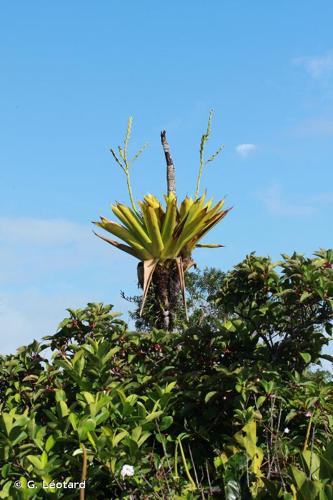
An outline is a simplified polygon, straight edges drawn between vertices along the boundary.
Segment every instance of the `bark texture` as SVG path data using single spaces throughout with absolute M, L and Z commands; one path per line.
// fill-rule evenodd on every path
M 157 327 L 171 332 L 174 329 L 176 317 L 176 313 L 179 306 L 180 292 L 180 282 L 177 270 L 176 263 L 171 261 L 166 265 L 159 265 L 157 266 L 153 276 L 153 282 L 155 294 L 155 299 L 158 306 L 159 313 L 158 316 Z
M 166 135 L 166 131 L 165 130 L 161 132 L 161 141 L 165 156 L 167 167 L 167 191 L 168 195 L 173 192 L 176 196 L 176 193 L 175 168 L 170 153 L 170 147 L 167 141 Z

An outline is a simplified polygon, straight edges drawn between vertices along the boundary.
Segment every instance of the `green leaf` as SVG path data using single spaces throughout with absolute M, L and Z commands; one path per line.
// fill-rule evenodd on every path
M 21 431 L 15 439 L 11 441 L 11 446 L 14 447 L 20 443 L 21 441 L 25 440 L 28 436 L 28 435 L 25 431 Z
M 3 412 L 1 416 L 2 416 L 3 421 L 7 434 L 8 435 L 9 435 L 12 429 L 13 425 L 13 416 L 8 413 Z
M 267 399 L 266 396 L 261 396 L 257 399 L 256 404 L 257 408 L 260 408 L 261 406 L 266 400 Z
M 164 416 L 161 421 L 160 425 L 159 426 L 161 431 L 163 431 L 167 429 L 172 425 L 173 421 L 173 417 L 171 416 Z
M 92 345 L 88 344 L 84 344 L 82 347 L 84 350 L 89 352 L 89 353 L 94 355 L 95 353 L 95 351 Z
M 300 299 L 300 303 L 302 303 L 310 297 L 312 296 L 312 293 L 305 291 L 304 291 L 301 296 Z
M 320 458 L 320 478 L 323 479 L 328 479 L 333 477 L 333 440 L 331 440 L 327 446 L 326 449 L 324 453 Z
M 95 441 L 94 437 L 91 432 L 88 431 L 87 434 L 88 439 L 96 451 L 97 451 L 96 441 Z
M 152 420 L 156 419 L 162 415 L 164 411 L 160 410 L 159 411 L 155 411 L 149 414 L 145 417 L 145 421 L 148 422 L 152 421 Z
M 141 447 L 144 442 L 150 437 L 151 433 L 147 431 L 145 431 L 141 436 L 137 443 L 138 447 Z
M 65 391 L 61 389 L 56 389 L 55 394 L 55 398 L 57 402 L 64 401 L 68 400 L 67 399 Z
M 302 452 L 302 456 L 305 462 L 308 476 L 312 479 L 316 479 L 315 480 L 319 479 L 320 460 L 319 456 L 315 453 L 314 453 L 309 450 L 306 450 Z M 311 465 L 311 469 L 310 471 L 310 467 Z
M 32 464 L 36 469 L 41 470 L 43 469 L 43 465 L 41 460 L 37 457 L 32 455 L 28 455 L 27 458 Z
M 287 415 L 286 414 L 285 422 L 287 423 L 293 419 L 293 418 L 297 416 L 298 412 L 296 410 L 292 409 L 292 411 L 291 409 Z
M 88 418 L 88 419 L 81 423 L 80 422 L 79 430 L 84 436 L 88 433 L 87 432 L 93 431 L 95 429 L 96 425 L 94 420 L 90 418 Z
M 116 435 L 112 438 L 112 444 L 113 446 L 117 446 L 122 439 L 129 434 L 127 430 L 122 430 Z
M 136 426 L 132 431 L 132 439 L 136 442 L 138 441 L 142 433 L 142 427 L 140 426 Z
M 120 347 L 116 347 L 112 349 L 102 358 L 102 363 L 105 364 L 120 350 Z
M 333 364 L 333 356 L 328 354 L 321 354 L 319 357 L 326 360 L 332 362 Z
M 84 391 L 81 393 L 84 397 L 84 398 L 88 404 L 92 404 L 96 401 L 95 400 L 94 396 L 90 393 L 86 391 Z
M 77 430 L 78 419 L 77 415 L 71 412 L 68 417 L 70 422 L 72 426 L 75 431 Z
M 217 391 L 211 391 L 207 393 L 205 397 L 205 403 L 208 403 L 211 398 L 219 392 Z
M 240 444 L 246 451 L 250 458 L 253 458 L 258 451 L 256 444 L 256 421 L 252 420 L 245 424 L 241 430 L 234 435 L 236 442 Z
M 43 451 L 42 456 L 41 454 L 41 458 L 42 468 L 44 469 L 46 466 L 48 462 L 48 456 L 46 452 L 47 451 Z
M 21 427 L 25 426 L 29 423 L 30 419 L 28 416 L 24 415 L 16 415 L 15 418 L 15 425 L 21 426 Z
M 301 490 L 302 487 L 307 478 L 305 473 L 302 471 L 293 466 L 291 466 L 290 471 L 291 469 L 291 473 L 298 490 Z
M 307 364 L 311 362 L 311 355 L 308 353 L 304 352 L 300 352 L 300 354 L 303 359 Z
M 226 321 L 225 321 L 223 325 L 225 329 L 226 329 L 231 332 L 235 332 L 236 330 L 236 329 L 232 321 L 228 320 Z
M 2 488 L 0 492 L 0 498 L 5 499 L 11 499 L 10 490 L 13 483 L 10 479 L 10 481 L 7 481 L 4 485 L 3 483 Z M 22 483 L 24 486 L 24 480 L 26 483 L 26 479 L 24 478 L 20 478 L 21 480 L 23 479 Z
M 83 452 L 82 448 L 77 448 L 72 454 L 72 456 L 82 455 L 83 453 Z
M 172 381 L 174 382 L 170 382 L 166 387 L 164 391 L 164 393 L 171 393 L 172 389 L 173 390 L 177 383 L 176 381 Z
M 68 407 L 65 401 L 61 400 L 62 401 L 59 401 L 57 406 L 61 417 L 65 417 L 69 415 L 70 412 Z
M 306 479 L 306 480 L 303 484 L 302 488 L 300 490 L 300 497 L 303 500 L 317 499 L 318 497 L 321 493 L 323 489 L 323 483 L 319 481 L 313 481 Z
M 51 434 L 47 439 L 46 443 L 45 444 L 45 451 L 48 452 L 53 448 L 55 444 L 55 440 L 53 436 Z
M 74 368 L 76 372 L 77 372 L 79 376 L 81 376 L 85 365 L 85 359 L 82 355 L 79 360 L 75 363 Z M 80 351 L 78 352 L 82 352 L 84 351 Z
M 225 499 L 228 500 L 240 500 L 241 498 L 241 490 L 239 482 L 233 479 L 229 479 L 225 484 Z
M 98 415 L 96 415 L 95 419 L 96 425 L 98 425 L 107 419 L 110 415 L 109 410 L 105 407 L 103 407 L 101 411 Z

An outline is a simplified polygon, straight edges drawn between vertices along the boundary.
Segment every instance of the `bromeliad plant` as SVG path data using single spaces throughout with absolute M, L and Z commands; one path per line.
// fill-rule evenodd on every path
M 211 199 L 207 201 L 205 194 L 199 196 L 201 178 L 204 166 L 216 158 L 221 150 L 221 146 L 208 160 L 204 160 L 204 149 L 211 132 L 212 111 L 209 116 L 207 131 L 201 138 L 200 153 L 200 164 L 195 197 L 187 197 L 178 205 L 175 189 L 174 167 L 170 154 L 165 131 L 161 132 L 161 139 L 167 163 L 168 194 L 164 196 L 165 206 L 152 194 L 146 195 L 143 200 L 138 202 L 139 208 L 135 205 L 133 197 L 130 176 L 130 167 L 133 161 L 138 158 L 145 146 L 129 161 L 127 157 L 127 150 L 132 127 L 132 118 L 129 119 L 123 147 L 118 146 L 119 156 L 111 149 L 114 159 L 124 172 L 126 176 L 129 195 L 132 207 L 117 202 L 112 207 L 112 211 L 122 224 L 103 218 L 95 224 L 122 240 L 125 244 L 95 233 L 99 237 L 110 244 L 139 259 L 138 272 L 139 285 L 143 288 L 143 296 L 140 315 L 143 309 L 151 283 L 153 283 L 160 310 L 160 317 L 157 325 L 161 328 L 172 330 L 174 321 L 174 312 L 176 308 L 180 291 L 182 292 L 183 303 L 186 310 L 184 273 L 194 264 L 192 253 L 194 249 L 203 247 L 214 248 L 224 246 L 216 244 L 204 245 L 198 242 L 230 211 L 224 208 L 224 198 L 214 205 Z

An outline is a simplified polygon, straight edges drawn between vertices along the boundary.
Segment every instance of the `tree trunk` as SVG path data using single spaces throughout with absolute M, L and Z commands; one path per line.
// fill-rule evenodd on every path
M 185 289 L 181 296 L 181 280 L 176 260 L 171 260 L 158 264 L 155 269 L 152 277 L 152 281 L 149 293 L 152 300 L 150 313 L 156 317 L 155 326 L 166 331 L 173 331 L 176 325 L 177 317 L 181 307 L 185 307 L 186 312 L 185 295 Z M 185 274 L 188 269 L 196 265 L 190 256 L 182 259 L 183 274 Z M 143 274 L 143 262 L 140 262 L 137 267 L 138 279 L 138 287 L 143 288 L 144 277 Z
M 170 147 L 167 141 L 166 135 L 166 131 L 165 130 L 161 132 L 161 141 L 165 156 L 167 167 L 167 193 L 169 196 L 172 192 L 176 195 L 175 168 L 170 153 Z
M 183 269 L 182 278 L 179 275 L 179 260 L 169 260 L 165 262 L 157 264 L 153 272 L 152 279 L 154 298 L 154 307 L 157 311 L 157 317 L 156 326 L 167 331 L 172 331 L 175 326 L 177 314 L 180 306 L 180 293 L 182 287 L 183 292 L 183 300 L 185 306 L 185 294 L 184 287 L 181 286 L 181 278 L 183 284 L 183 275 L 194 263 L 191 257 L 187 257 L 180 260 Z M 161 132 L 161 141 L 165 156 L 167 169 L 167 192 L 169 196 L 172 192 L 176 196 L 175 169 L 170 153 L 170 147 L 167 141 L 165 130 Z M 138 278 L 140 286 L 143 287 L 144 279 L 144 275 L 143 263 L 138 264 Z
M 180 309 L 181 304 L 180 301 L 180 279 L 178 269 L 175 261 L 172 261 L 171 266 L 169 270 L 169 297 L 170 319 L 170 332 L 174 329 L 177 316 L 177 313 Z
M 157 327 L 171 332 L 174 329 L 177 311 L 179 307 L 179 302 L 180 282 L 175 262 L 171 261 L 166 265 L 158 265 L 155 270 L 153 277 L 153 283 L 154 287 L 156 304 L 158 305 L 158 319 L 156 325 Z
M 175 262 L 170 262 L 164 266 L 157 266 L 153 280 L 156 285 L 157 296 L 156 298 L 159 304 L 160 314 L 159 322 L 161 323 L 159 327 L 171 331 L 174 329 L 175 316 L 178 303 L 180 286 L 179 278 Z M 167 169 L 167 193 L 169 196 L 172 192 L 176 196 L 176 190 L 175 169 L 170 152 L 170 147 L 167 141 L 166 132 L 165 130 L 161 132 L 161 141 L 165 156 Z

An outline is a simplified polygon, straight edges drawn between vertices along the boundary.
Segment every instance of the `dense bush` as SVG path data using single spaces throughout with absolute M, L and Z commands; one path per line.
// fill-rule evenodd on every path
M 217 289 L 208 282 L 197 283 L 197 302 L 193 298 L 191 324 L 172 333 L 154 329 L 148 332 L 130 332 L 108 305 L 89 304 L 85 310 L 69 311 L 69 317 L 62 322 L 56 334 L 22 348 L 14 355 L 0 357 L 0 475 L 1 499 L 78 498 L 78 490 L 43 488 L 42 482 L 86 480 L 85 498 L 194 498 L 333 499 L 333 385 L 330 375 L 322 370 L 313 370 L 321 357 L 332 360 L 321 351 L 331 336 L 333 312 L 333 251 L 320 251 L 313 260 L 294 254 L 275 265 L 268 259 L 251 255 L 223 277 Z M 27 488 L 27 480 L 35 481 L 35 488 Z M 21 489 L 15 488 L 15 481 L 21 481 Z

